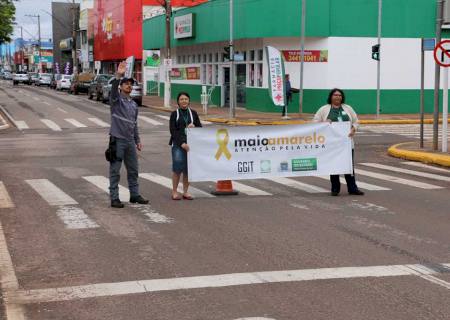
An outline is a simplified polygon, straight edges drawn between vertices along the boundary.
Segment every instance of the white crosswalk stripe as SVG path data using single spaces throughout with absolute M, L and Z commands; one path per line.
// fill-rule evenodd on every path
M 378 179 L 405 185 L 412 187 L 415 187 L 423 189 L 443 189 L 443 187 L 421 182 L 408 179 L 401 178 L 393 176 L 364 170 L 360 169 L 354 169 L 357 174 L 366 176 Z
M 29 129 L 29 128 L 28 124 L 24 121 L 18 121 L 16 120 L 15 122 L 19 130 Z
M 308 184 L 291 179 L 287 178 L 280 177 L 278 178 L 271 178 L 267 179 L 267 180 L 283 185 L 290 187 L 295 189 L 304 191 L 308 193 L 324 193 L 329 192 L 329 190 L 316 186 Z
M 8 208 L 12 208 L 14 207 L 14 203 L 13 203 L 5 186 L 3 182 L 1 180 L 0 183 L 0 208 L 4 209 Z
M 59 127 L 56 123 L 51 120 L 47 119 L 41 119 L 41 123 L 42 122 L 49 128 L 54 131 L 62 131 L 61 127 Z
M 141 178 L 152 182 L 158 184 L 171 190 L 172 190 L 172 180 L 169 178 L 159 175 L 155 173 L 143 173 L 139 174 L 140 179 Z M 191 193 L 194 197 L 199 198 L 208 198 L 215 197 L 211 194 L 203 191 L 194 187 L 190 186 L 189 189 L 189 193 Z M 182 189 L 180 185 L 178 192 L 182 193 Z
M 138 119 L 147 123 L 157 126 L 163 125 L 164 124 L 158 121 L 145 116 L 138 116 Z
M 161 115 L 156 115 L 156 116 L 165 120 L 170 120 L 170 117 L 169 116 Z
M 406 124 L 404 125 L 400 124 L 397 125 L 362 125 L 360 129 L 364 132 L 369 132 L 394 134 L 416 139 L 420 138 L 420 124 Z M 433 136 L 433 125 L 427 124 L 424 127 L 424 139 L 431 139 Z M 440 126 L 438 133 L 440 138 L 442 136 L 442 130 Z M 450 127 L 448 131 L 450 138 Z
M 72 198 L 59 188 L 50 181 L 46 179 L 33 179 L 31 180 L 26 180 L 27 183 L 45 200 L 48 204 L 52 206 L 73 205 L 78 204 L 78 202 Z
M 107 128 L 105 127 L 109 127 L 111 126 L 107 123 L 98 118 L 88 118 L 88 120 L 101 127 Z
M 412 170 L 396 167 L 385 165 L 373 163 L 360 163 L 360 165 L 369 166 L 369 167 L 381 169 L 390 171 L 399 172 L 407 174 L 412 175 L 423 177 L 436 180 L 445 181 L 449 182 L 450 181 L 450 177 L 443 176 L 435 174 L 420 172 Z
M 51 206 L 58 206 L 56 214 L 64 223 L 67 229 L 87 229 L 100 227 L 95 222 L 90 219 L 83 210 L 74 206 L 79 203 L 47 179 L 33 179 L 25 181 Z
M 102 190 L 107 193 L 109 193 L 109 179 L 103 176 L 84 176 L 83 179 L 84 179 Z M 119 198 L 123 201 L 127 201 L 130 199 L 130 195 L 129 190 L 121 185 L 119 185 Z
M 450 174 L 450 170 L 442 168 L 440 168 L 426 164 L 419 162 L 412 162 L 409 161 L 405 162 L 401 162 L 404 164 L 421 168 L 424 168 L 436 171 L 443 172 Z
M 358 179 L 356 183 L 359 189 L 360 188 L 365 190 L 374 191 L 386 191 L 391 190 L 390 188 L 378 186 L 378 185 L 371 184 L 363 182 Z M 329 181 L 331 177 L 327 176 L 320 176 L 317 178 L 321 178 Z M 340 182 L 345 185 L 347 184 L 344 177 L 340 177 Z
M 80 122 L 75 119 L 63 119 L 67 122 L 78 128 L 86 128 L 87 126 Z
M 271 196 L 272 194 L 262 190 L 255 188 L 239 182 L 235 181 L 233 181 L 233 188 L 241 193 L 243 193 L 252 196 Z

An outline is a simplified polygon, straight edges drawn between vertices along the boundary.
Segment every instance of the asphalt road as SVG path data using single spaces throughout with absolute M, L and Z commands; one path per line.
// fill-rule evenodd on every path
M 141 108 L 139 125 L 144 148 L 140 162 L 140 172 L 147 174 L 140 180 L 141 194 L 150 200 L 150 206 L 126 204 L 125 209 L 111 210 L 106 190 L 108 167 L 103 155 L 108 138 L 109 106 L 89 99 L 84 95 L 74 96 L 44 88 L 12 85 L 3 81 L 0 85 L 0 103 L 21 129 L 12 128 L 0 131 L 0 261 L 2 291 L 9 320 L 24 319 L 134 319 L 170 320 L 179 319 L 205 320 L 266 319 L 365 319 L 450 319 L 450 170 L 430 166 L 418 167 L 386 155 L 387 146 L 412 140 L 411 126 L 407 134 L 362 127 L 356 139 L 356 158 L 357 180 L 366 196 L 348 196 L 343 184 L 340 197 L 331 197 L 329 193 L 299 190 L 295 181 L 329 191 L 329 181 L 318 177 L 292 178 L 290 185 L 264 180 L 243 180 L 240 195 L 232 197 L 210 197 L 215 182 L 196 183 L 195 201 L 172 201 L 170 188 L 165 185 L 171 175 L 171 164 L 167 114 Z M 124 175 L 121 182 L 126 195 L 126 180 Z

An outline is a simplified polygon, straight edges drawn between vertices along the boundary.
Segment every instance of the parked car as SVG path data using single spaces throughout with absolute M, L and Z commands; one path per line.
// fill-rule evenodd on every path
M 52 74 L 46 73 L 40 73 L 38 79 L 35 84 L 38 86 L 42 86 L 45 85 L 50 87 L 52 79 Z
M 91 83 L 88 92 L 88 98 L 92 100 L 95 95 L 97 101 L 103 100 L 103 88 L 113 76 L 114 75 L 104 74 L 97 74 Z
M 62 74 L 61 79 L 57 80 L 57 83 L 56 90 L 70 90 L 72 79 L 73 76 L 71 75 L 63 75 Z
M 29 75 L 25 72 L 17 72 L 13 74 L 13 85 L 18 85 L 19 83 L 30 84 L 30 79 Z
M 37 80 L 38 82 L 39 77 L 38 73 L 35 73 L 31 72 L 29 73 L 28 73 L 30 77 L 30 84 L 34 84 L 36 85 Z
M 51 84 L 50 87 L 52 89 L 56 89 L 57 85 L 58 78 L 59 79 L 61 79 L 62 75 L 60 74 L 54 74 L 52 78 Z
M 94 78 L 96 76 L 92 73 L 82 73 L 74 75 L 74 76 L 72 80 L 71 86 L 68 93 L 72 93 L 76 95 L 81 92 L 88 93 L 89 88 L 90 84 Z
M 140 84 L 138 83 L 136 79 L 134 79 L 134 84 L 132 88 L 132 92 L 130 94 L 131 98 L 140 106 L 142 105 L 142 88 Z M 112 86 L 112 81 L 116 78 L 112 78 L 108 81 L 108 85 L 103 86 L 103 102 L 109 102 L 109 99 Z
M 6 71 L 5 73 L 4 71 L 3 79 L 6 80 L 13 80 L 12 74 L 8 71 Z

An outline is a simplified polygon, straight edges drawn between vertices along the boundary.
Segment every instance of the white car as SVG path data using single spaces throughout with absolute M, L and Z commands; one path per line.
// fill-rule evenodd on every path
M 20 83 L 30 84 L 30 78 L 28 74 L 24 72 L 18 72 L 13 74 L 13 85 L 17 85 Z
M 59 90 L 69 90 L 71 85 L 72 79 L 72 75 L 61 75 L 63 76 L 59 79 L 57 81 L 56 89 Z
M 39 73 L 39 78 L 35 85 L 39 86 L 46 85 L 50 87 L 52 79 L 52 74 L 44 73 L 40 74 Z

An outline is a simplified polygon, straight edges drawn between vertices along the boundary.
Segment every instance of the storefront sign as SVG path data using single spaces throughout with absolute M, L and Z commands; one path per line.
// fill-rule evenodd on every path
M 152 67 L 156 67 L 160 66 L 161 62 L 160 57 L 160 50 L 146 50 L 145 53 L 146 58 L 146 62 L 145 65 L 148 66 Z
M 189 14 L 175 17 L 174 20 L 174 39 L 189 38 L 194 37 L 194 30 L 195 26 L 194 21 L 195 15 L 192 13 Z
M 266 48 L 269 73 L 269 92 L 273 101 L 276 106 L 285 106 L 286 95 L 285 94 L 285 83 L 284 78 L 285 74 L 284 69 L 284 62 L 281 55 L 280 51 L 273 47 L 267 46 Z
M 277 177 L 308 176 L 318 176 L 334 174 L 344 174 L 352 172 L 352 143 L 348 135 L 350 131 L 350 122 L 340 123 L 314 123 L 302 125 L 260 126 L 253 127 L 199 128 L 187 129 L 187 141 L 190 147 L 188 156 L 189 181 L 208 181 L 250 179 Z
M 305 50 L 304 55 L 304 62 L 328 62 L 328 50 Z M 284 50 L 282 51 L 285 61 L 288 62 L 300 62 L 301 54 L 301 50 Z
M 184 68 L 174 68 L 170 71 L 170 75 L 172 80 L 199 80 L 200 78 L 200 67 L 188 67 Z

